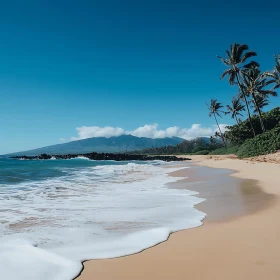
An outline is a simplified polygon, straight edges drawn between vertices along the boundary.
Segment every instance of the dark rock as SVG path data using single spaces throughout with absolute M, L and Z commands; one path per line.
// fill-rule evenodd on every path
M 179 161 L 190 160 L 190 158 L 181 158 L 174 156 L 157 156 L 141 155 L 137 155 L 122 153 L 117 154 L 109 153 L 98 153 L 92 152 L 94 153 L 80 154 L 74 154 L 58 155 L 54 155 L 42 154 L 38 156 L 19 156 L 11 157 L 15 159 L 36 160 L 45 160 L 53 158 L 58 159 L 69 159 L 76 158 L 80 156 L 86 157 L 87 158 L 91 160 L 105 160 L 126 161 L 141 161 L 160 160 L 169 162 L 172 161 Z
M 42 154 L 38 156 L 38 159 L 51 159 L 51 156 L 46 154 Z

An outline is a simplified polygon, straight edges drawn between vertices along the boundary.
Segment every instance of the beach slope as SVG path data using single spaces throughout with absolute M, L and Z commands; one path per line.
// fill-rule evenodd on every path
M 113 259 L 87 261 L 83 264 L 85 268 L 78 280 L 103 280 L 158 279 L 169 279 L 230 280 L 248 279 L 261 280 L 265 279 L 278 280 L 280 273 L 280 224 L 279 220 L 280 206 L 280 164 L 273 163 L 213 157 L 200 156 L 195 158 L 196 164 L 217 168 L 225 168 L 238 171 L 231 176 L 247 179 L 258 180 L 258 186 L 266 193 L 274 196 L 273 203 L 268 204 L 264 209 L 243 215 L 236 218 L 215 222 L 207 222 L 201 227 L 178 232 L 171 235 L 168 241 L 134 255 Z M 218 203 L 213 207 L 219 207 Z

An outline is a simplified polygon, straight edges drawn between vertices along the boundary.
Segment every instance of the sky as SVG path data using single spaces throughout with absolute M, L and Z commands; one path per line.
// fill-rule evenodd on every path
M 137 136 L 157 137 L 178 136 L 186 138 L 209 135 L 216 129 L 214 119 L 209 118 L 206 104 L 212 98 L 216 98 L 225 105 L 229 103 L 233 95 L 237 94 L 237 88 L 229 86 L 227 79 L 220 81 L 221 74 L 226 68 L 215 55 L 225 56 L 225 51 L 234 42 L 245 44 L 258 53 L 257 60 L 261 65 L 261 70 L 271 70 L 274 64 L 273 55 L 280 52 L 279 0 L 265 1 L 200 1 L 118 0 L 80 1 L 62 0 L 20 1 L 0 1 L 0 154 L 19 151 L 90 137 L 118 135 L 131 133 Z M 279 105 L 279 97 L 271 99 L 271 103 L 267 110 Z M 230 117 L 224 117 L 218 121 L 222 124 L 234 124 Z

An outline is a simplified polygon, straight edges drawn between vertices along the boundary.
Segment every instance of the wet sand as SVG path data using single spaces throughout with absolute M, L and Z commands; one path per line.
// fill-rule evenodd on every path
M 189 177 L 170 184 L 169 185 L 170 187 L 180 189 L 182 188 L 198 192 L 198 196 L 206 199 L 207 200 L 195 206 L 197 209 L 207 214 L 206 218 L 204 219 L 203 223 L 210 222 L 223 222 L 264 209 L 274 203 L 276 196 L 263 191 L 257 180 L 247 179 L 242 179 L 231 176 L 237 172 L 225 169 L 218 169 L 191 164 L 191 168 L 180 170 L 169 174 L 170 176 L 181 177 Z
M 187 173 L 188 179 L 184 179 L 174 183 L 170 187 L 191 189 L 200 192 L 199 196 L 207 198 L 206 202 L 197 205 L 198 209 L 208 214 L 203 226 L 178 232 L 171 235 L 168 241 L 134 255 L 113 259 L 88 261 L 84 263 L 85 268 L 81 275 L 78 279 L 86 280 L 95 279 L 109 280 L 116 279 L 186 279 L 229 280 L 248 279 L 261 280 L 265 279 L 278 280 L 280 275 L 280 245 L 279 241 L 280 229 L 279 217 L 280 209 L 279 197 L 280 193 L 280 166 L 276 164 L 264 163 L 253 164 L 245 161 L 230 159 L 216 161 L 205 157 L 197 157 L 198 164 L 218 168 L 214 169 L 195 166 L 190 169 L 185 169 L 171 175 L 181 176 Z M 226 171 L 225 167 L 239 172 Z

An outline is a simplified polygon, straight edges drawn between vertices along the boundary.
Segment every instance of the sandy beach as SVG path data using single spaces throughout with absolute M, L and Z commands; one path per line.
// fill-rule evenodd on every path
M 92 260 L 84 263 L 84 269 L 77 279 L 81 280 L 144 279 L 168 279 L 231 280 L 248 279 L 261 280 L 265 279 L 278 280 L 280 276 L 280 245 L 279 241 L 280 231 L 279 215 L 280 211 L 280 170 L 279 159 L 279 153 L 263 159 L 263 158 L 244 160 L 220 156 L 200 156 L 192 157 L 194 164 L 194 174 L 189 174 L 190 181 L 182 180 L 172 187 L 181 187 L 185 184 L 186 188 L 199 191 L 201 196 L 206 196 L 206 202 L 196 205 L 198 209 L 207 213 L 207 217 L 204 221 L 204 225 L 200 227 L 186 230 L 171 234 L 167 241 L 134 255 L 114 259 Z M 221 173 L 211 174 L 212 189 L 206 189 L 207 184 L 195 184 L 196 180 L 202 180 L 203 175 L 195 171 L 196 165 L 214 168 L 236 170 L 233 174 Z M 204 178 L 206 182 L 210 178 Z

